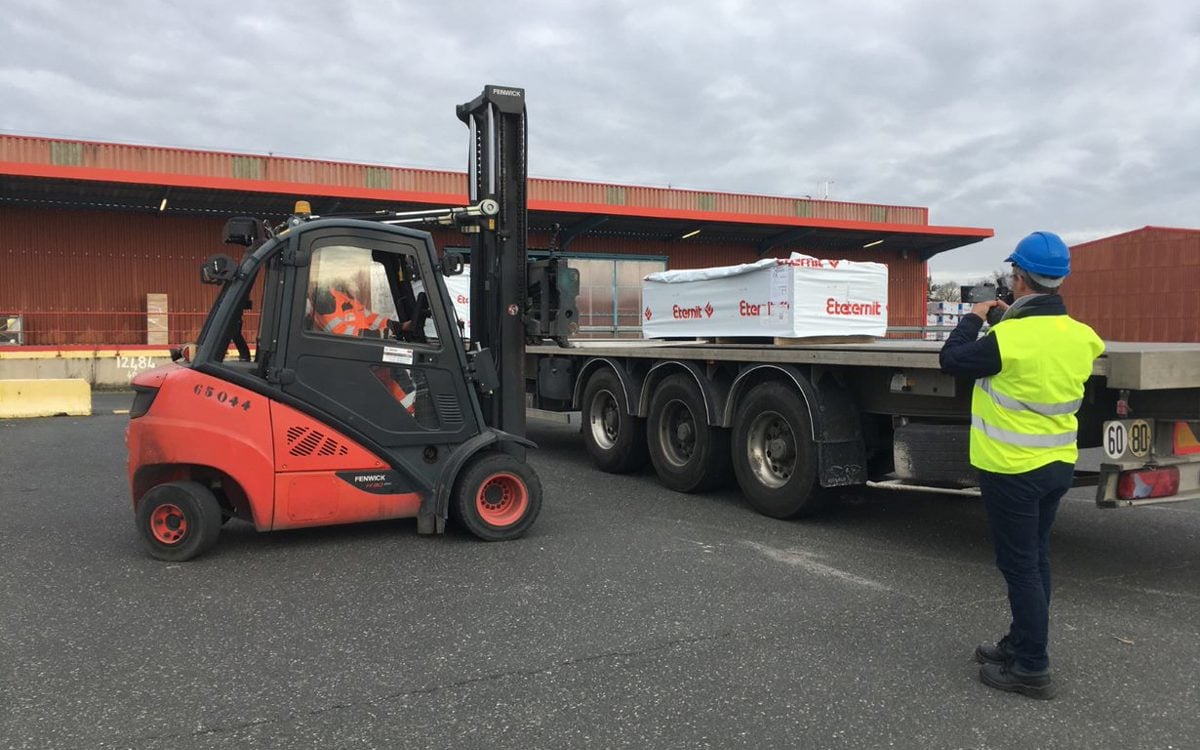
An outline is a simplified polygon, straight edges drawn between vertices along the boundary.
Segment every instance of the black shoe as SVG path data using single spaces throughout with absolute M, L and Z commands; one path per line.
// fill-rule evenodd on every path
M 993 664 L 998 665 L 1005 664 L 1013 660 L 1015 653 L 1006 636 L 998 642 L 994 644 L 984 644 L 978 645 L 975 651 L 975 660 L 981 664 Z
M 1048 671 L 1032 672 L 1022 669 L 1014 663 L 1005 664 L 984 664 L 980 669 L 979 675 L 982 683 L 1000 690 L 1019 693 L 1028 697 L 1039 699 L 1050 699 L 1054 697 L 1055 691 Z

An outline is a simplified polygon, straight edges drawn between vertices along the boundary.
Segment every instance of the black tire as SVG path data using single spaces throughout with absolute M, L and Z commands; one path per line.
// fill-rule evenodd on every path
M 216 498 L 208 488 L 194 481 L 177 481 L 157 485 L 146 492 L 138 503 L 135 518 L 140 537 L 150 555 L 161 560 L 176 562 L 190 560 L 211 548 L 217 541 L 222 523 L 222 510 Z
M 687 493 L 700 492 L 715 487 L 729 476 L 729 434 L 727 430 L 708 424 L 703 396 L 698 385 L 690 375 L 680 374 L 665 378 L 655 390 L 650 403 L 646 432 L 650 457 L 661 483 L 670 489 Z
M 826 507 L 832 496 L 831 492 L 819 485 L 817 447 L 812 438 L 811 421 L 804 401 L 794 388 L 780 383 L 765 383 L 754 387 L 738 405 L 733 424 L 733 468 L 740 487 L 750 505 L 764 515 L 782 519 L 814 515 Z
M 611 369 L 603 369 L 594 373 L 587 381 L 581 402 L 582 428 L 585 446 L 595 465 L 604 472 L 621 474 L 635 472 L 644 467 L 649 459 L 646 441 L 645 420 L 633 416 L 617 375 Z
M 451 499 L 452 517 L 472 534 L 485 541 L 504 541 L 518 538 L 528 531 L 540 512 L 542 501 L 542 486 L 536 472 L 526 463 L 509 454 L 497 452 L 489 452 L 474 456 L 458 475 Z

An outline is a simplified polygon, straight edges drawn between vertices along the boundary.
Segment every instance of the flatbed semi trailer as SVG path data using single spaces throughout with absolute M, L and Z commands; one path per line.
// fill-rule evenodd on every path
M 961 489 L 977 486 L 968 458 L 972 381 L 943 374 L 937 361 L 942 342 L 886 339 L 866 343 L 774 344 L 582 339 L 567 346 L 531 345 L 526 350 L 527 403 L 534 412 L 578 413 L 584 442 L 596 467 L 612 473 L 633 472 L 651 462 L 662 485 L 679 492 L 698 492 L 718 486 L 733 475 L 749 504 L 766 515 L 783 518 L 813 515 L 825 507 L 836 488 L 880 482 L 892 486 Z M 1105 457 L 1097 472 L 1078 472 L 1077 484 L 1096 484 L 1096 505 L 1108 508 L 1200 499 L 1200 344 L 1113 343 L 1095 363 L 1079 414 L 1079 448 L 1103 448 Z

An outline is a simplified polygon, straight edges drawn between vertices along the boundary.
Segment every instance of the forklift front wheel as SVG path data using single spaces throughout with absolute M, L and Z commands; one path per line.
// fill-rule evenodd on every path
M 177 481 L 158 485 L 149 490 L 138 503 L 136 517 L 138 531 L 149 554 L 157 559 L 176 562 L 192 559 L 211 548 L 217 540 L 222 523 L 222 512 L 219 504 L 212 492 L 202 484 L 192 481 Z
M 475 536 L 486 541 L 503 541 L 520 537 L 531 527 L 540 511 L 542 499 L 542 489 L 539 477 L 528 464 L 506 453 L 488 452 L 477 456 L 462 470 L 456 483 L 452 504 L 455 519 Z

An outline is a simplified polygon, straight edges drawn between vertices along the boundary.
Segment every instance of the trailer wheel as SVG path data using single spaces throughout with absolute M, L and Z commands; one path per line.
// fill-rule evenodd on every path
M 452 498 L 453 517 L 475 536 L 486 541 L 504 541 L 520 537 L 531 527 L 540 511 L 542 500 L 542 486 L 536 472 L 526 463 L 506 453 L 489 452 L 475 456 L 459 475 Z
M 216 498 L 207 487 L 195 481 L 177 481 L 157 485 L 146 492 L 138 503 L 135 517 L 138 531 L 149 554 L 157 559 L 176 562 L 189 560 L 205 552 L 216 543 L 222 524 L 222 511 Z
M 819 485 L 817 452 L 807 407 L 794 389 L 779 383 L 764 383 L 753 388 L 738 406 L 733 423 L 733 467 L 740 487 L 751 506 L 764 515 L 779 518 L 789 518 L 813 515 L 825 508 L 832 494 Z
M 646 441 L 645 420 L 636 417 L 628 407 L 620 381 L 612 370 L 602 369 L 590 377 L 584 390 L 581 406 L 584 421 L 583 430 L 584 443 L 595 465 L 603 471 L 610 473 L 631 473 L 644 467 L 649 458 Z
M 729 448 L 729 431 L 708 424 L 703 395 L 694 380 L 689 375 L 672 375 L 664 380 L 656 389 L 651 400 L 647 425 L 650 457 L 661 483 L 670 489 L 688 493 L 711 489 L 728 476 Z

